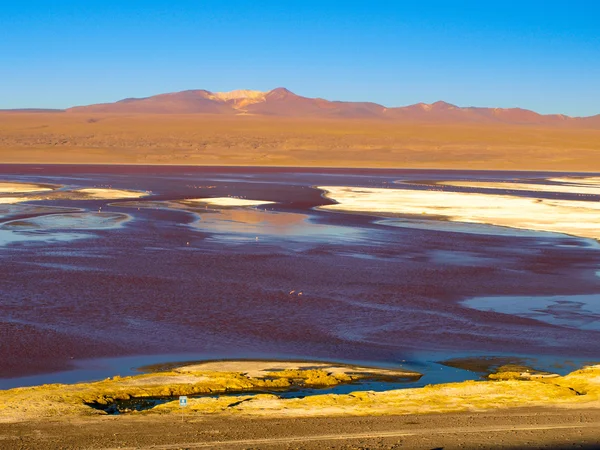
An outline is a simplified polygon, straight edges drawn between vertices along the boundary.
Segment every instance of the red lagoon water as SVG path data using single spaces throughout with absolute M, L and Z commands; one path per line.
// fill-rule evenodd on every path
M 0 377 L 11 378 L 63 371 L 95 358 L 153 355 L 201 355 L 206 358 L 296 358 L 367 362 L 376 365 L 398 365 L 409 362 L 415 367 L 427 360 L 469 355 L 524 355 L 556 361 L 600 359 L 600 332 L 568 321 L 546 321 L 502 311 L 470 308 L 463 301 L 479 297 L 520 297 L 600 294 L 600 278 L 594 275 L 600 265 L 600 250 L 589 240 L 557 235 L 514 233 L 474 232 L 454 227 L 390 226 L 379 218 L 314 210 L 316 206 L 330 203 L 315 185 L 390 186 L 395 180 L 504 179 L 544 177 L 540 173 L 346 170 L 95 166 L 1 166 L 0 179 L 57 184 L 73 187 L 107 187 L 152 191 L 139 202 L 174 201 L 188 198 L 234 196 L 276 202 L 253 210 L 197 213 L 179 210 L 120 204 L 120 200 L 46 201 L 36 204 L 124 214 L 131 218 L 111 228 L 82 230 L 62 219 L 62 229 L 28 231 L 0 226 Z M 82 376 L 94 379 L 93 363 Z M 31 210 L 19 219 L 36 215 Z

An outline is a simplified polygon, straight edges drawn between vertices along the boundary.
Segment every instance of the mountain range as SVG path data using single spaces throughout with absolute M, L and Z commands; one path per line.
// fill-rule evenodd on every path
M 172 114 L 262 115 L 267 116 L 329 118 L 370 119 L 409 122 L 455 123 L 501 123 L 558 126 L 579 126 L 589 128 L 600 128 L 600 115 L 585 117 L 571 117 L 559 114 L 543 115 L 527 109 L 513 108 L 461 107 L 441 101 L 430 104 L 422 103 L 401 107 L 386 107 L 376 103 L 335 101 L 300 96 L 284 88 L 277 88 L 267 92 L 248 90 L 238 90 L 227 92 L 212 92 L 205 90 L 189 90 L 180 92 L 163 94 L 142 98 L 128 98 L 112 103 L 96 104 L 65 109 L 69 113 L 83 113 Z

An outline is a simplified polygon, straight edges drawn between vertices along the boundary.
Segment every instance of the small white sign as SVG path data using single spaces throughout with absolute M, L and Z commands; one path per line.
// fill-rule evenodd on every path
M 179 406 L 181 407 L 185 407 L 187 406 L 187 402 L 188 400 L 187 396 L 180 396 L 179 399 Z

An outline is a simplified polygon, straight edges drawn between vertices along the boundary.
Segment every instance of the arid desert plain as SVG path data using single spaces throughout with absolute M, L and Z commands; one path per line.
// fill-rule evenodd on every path
M 0 434 L 8 448 L 145 447 L 301 448 L 341 447 L 456 448 L 479 445 L 559 447 L 574 442 L 592 447 L 598 440 L 600 389 L 600 275 L 599 221 L 600 176 L 594 173 L 426 170 L 27 164 L 0 166 L 1 261 Z M 178 407 L 181 394 L 189 397 L 187 407 Z

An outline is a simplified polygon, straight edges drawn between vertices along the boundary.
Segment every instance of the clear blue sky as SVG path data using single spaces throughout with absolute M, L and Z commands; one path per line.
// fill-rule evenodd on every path
M 1 0 L 0 11 L 0 108 L 35 107 L 65 107 L 196 88 L 219 91 L 243 88 L 266 90 L 283 86 L 301 95 L 338 100 L 368 100 L 391 106 L 443 100 L 463 106 L 518 106 L 546 113 L 592 115 L 600 113 L 600 1 L 525 1 L 490 0 L 468 1 L 326 1 L 264 1 L 92 0 L 70 1 Z

